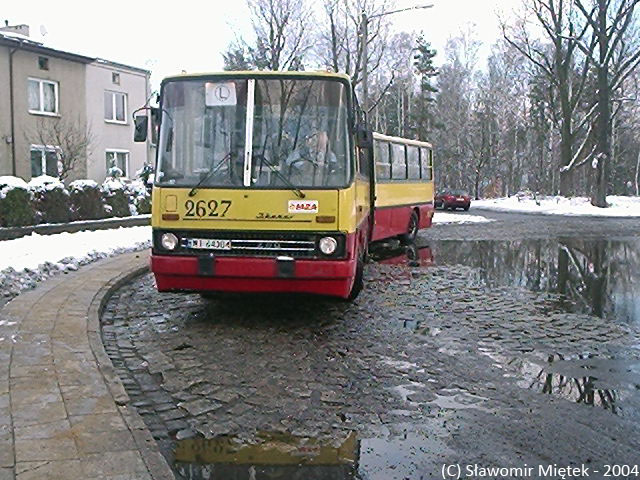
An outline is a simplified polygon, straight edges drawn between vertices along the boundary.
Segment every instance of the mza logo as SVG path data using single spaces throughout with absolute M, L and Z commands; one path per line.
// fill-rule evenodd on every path
M 289 200 L 288 205 L 288 213 L 318 213 L 318 201 L 314 200 Z

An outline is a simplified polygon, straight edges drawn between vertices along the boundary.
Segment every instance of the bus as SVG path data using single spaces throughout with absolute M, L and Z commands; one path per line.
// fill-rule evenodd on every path
M 414 238 L 419 228 L 429 227 L 433 213 L 433 189 L 430 145 L 371 133 L 366 127 L 348 75 L 329 73 L 252 71 L 205 74 L 184 74 L 163 79 L 158 108 L 142 107 L 150 111 L 157 145 L 152 204 L 152 243 L 151 266 L 158 291 L 219 292 L 298 292 L 354 299 L 363 287 L 363 272 L 370 241 L 402 234 L 406 241 Z M 150 115 L 134 112 L 135 141 L 146 141 Z

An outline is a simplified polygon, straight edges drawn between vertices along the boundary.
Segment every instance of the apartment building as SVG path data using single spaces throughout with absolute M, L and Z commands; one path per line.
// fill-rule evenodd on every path
M 28 180 L 34 176 L 45 174 L 70 179 L 87 178 L 102 182 L 111 166 L 119 167 L 130 179 L 147 162 L 151 160 L 153 153 L 151 144 L 134 144 L 132 113 L 135 109 L 144 105 L 149 97 L 149 71 L 105 60 L 53 49 L 30 39 L 28 25 L 9 26 L 0 28 L 0 126 L 0 175 L 16 175 Z
M 87 168 L 88 177 L 98 181 L 104 180 L 110 167 L 118 167 L 126 177 L 133 178 L 137 172 L 152 155 L 151 144 L 133 142 L 134 128 L 132 114 L 134 110 L 146 104 L 150 96 L 149 81 L 149 71 L 101 59 L 96 59 L 86 66 L 86 115 L 91 125 L 93 138 Z

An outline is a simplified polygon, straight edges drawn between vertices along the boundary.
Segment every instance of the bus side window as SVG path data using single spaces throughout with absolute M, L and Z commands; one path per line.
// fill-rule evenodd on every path
M 427 148 L 421 148 L 421 161 L 422 179 L 428 181 L 432 180 L 432 150 Z
M 412 180 L 416 180 L 420 179 L 420 166 L 419 151 L 418 147 L 412 146 L 407 146 L 407 161 L 408 179 Z
M 376 141 L 375 144 L 376 180 L 387 180 L 391 178 L 391 168 L 389 152 L 389 143 Z
M 401 144 L 392 144 L 392 174 L 391 178 L 394 180 L 407 180 L 407 168 L 405 150 L 405 146 Z

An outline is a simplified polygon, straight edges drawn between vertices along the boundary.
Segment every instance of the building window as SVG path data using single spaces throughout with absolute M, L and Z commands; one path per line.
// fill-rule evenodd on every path
M 115 72 L 112 72 L 112 83 L 115 84 L 119 85 L 120 83 L 120 74 Z
M 118 92 L 108 91 L 104 91 L 104 104 L 105 112 L 104 117 L 106 122 L 126 123 L 127 107 L 127 101 L 126 94 Z
M 45 80 L 29 78 L 28 81 L 28 107 L 30 113 L 48 115 L 58 115 L 58 83 L 56 82 Z
M 34 177 L 45 174 L 54 177 L 59 177 L 59 159 L 58 157 L 59 147 L 38 145 L 31 145 L 30 153 L 31 155 L 31 176 Z
M 106 168 L 108 176 L 119 176 L 128 177 L 128 168 L 129 152 L 125 150 L 106 150 Z M 114 171 L 114 169 L 119 169 L 121 172 Z
M 49 70 L 49 58 L 40 56 L 38 58 L 38 64 L 40 69 L 43 70 Z

